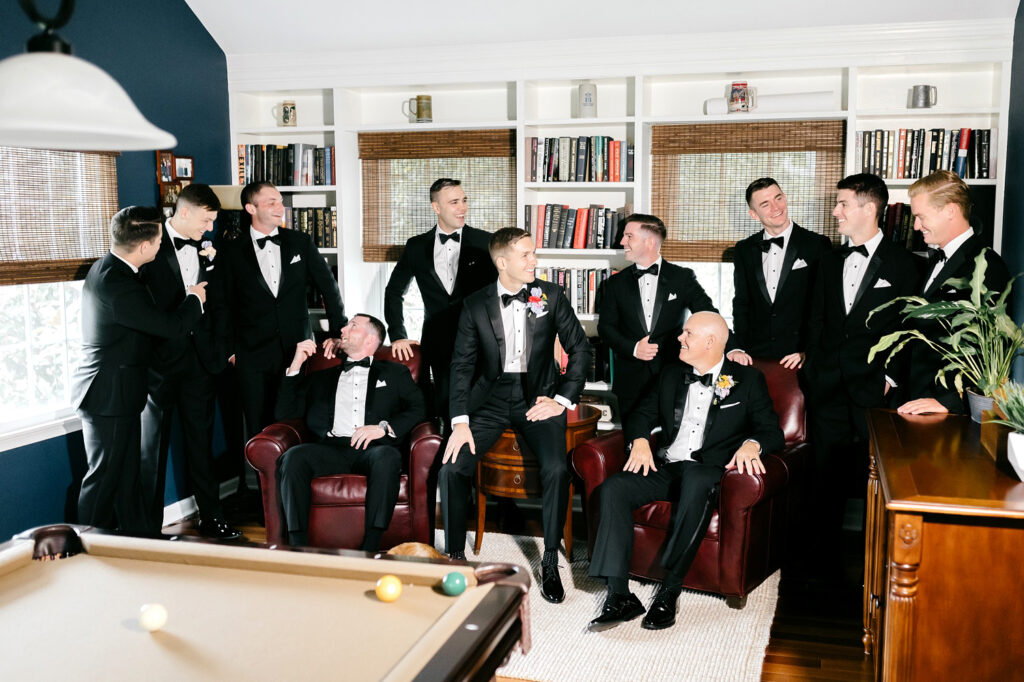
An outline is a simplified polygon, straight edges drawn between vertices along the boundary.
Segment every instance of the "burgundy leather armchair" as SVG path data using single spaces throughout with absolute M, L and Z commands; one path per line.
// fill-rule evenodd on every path
M 408 438 L 408 447 L 403 450 L 403 473 L 400 480 L 399 494 L 392 522 L 382 538 L 381 547 L 388 547 L 409 541 L 433 544 L 433 521 L 435 501 L 437 458 L 442 438 L 435 423 L 424 422 L 414 428 Z M 358 548 L 363 539 L 366 477 L 353 474 L 343 474 L 315 478 L 312 483 L 312 503 L 309 521 L 309 546 L 329 548 Z M 245 455 L 248 462 L 258 473 L 260 478 L 268 544 L 286 544 L 282 509 L 279 502 L 277 480 L 277 461 L 289 448 L 315 438 L 301 420 L 290 420 L 269 425 L 246 444 Z M 341 362 L 337 358 L 328 360 L 319 352 L 307 362 L 306 371 L 312 372 L 328 368 Z M 416 381 L 423 366 L 419 347 L 413 346 L 411 359 L 404 362 Z M 390 346 L 382 346 L 375 354 L 376 359 L 393 361 Z
M 718 505 L 693 563 L 684 580 L 684 587 L 725 595 L 731 607 L 742 608 L 749 593 L 782 565 L 803 502 L 804 478 L 810 453 L 807 434 L 804 398 L 795 371 L 785 369 L 775 361 L 755 360 L 754 365 L 765 374 L 769 391 L 785 437 L 785 450 L 762 457 L 767 473 L 753 476 L 730 470 L 723 478 Z M 615 430 L 579 445 L 572 454 L 572 467 L 583 483 L 581 489 L 588 528 L 588 548 L 591 554 L 599 516 L 600 484 L 609 476 L 623 469 L 626 458 L 622 431 Z M 657 580 L 663 577 L 661 554 L 670 524 L 671 504 L 658 501 L 634 511 L 634 545 L 629 572 L 636 577 Z

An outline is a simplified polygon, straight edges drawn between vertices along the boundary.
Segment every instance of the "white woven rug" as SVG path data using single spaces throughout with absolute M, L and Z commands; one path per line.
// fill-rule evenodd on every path
M 721 597 L 684 590 L 679 600 L 676 625 L 666 630 L 650 631 L 640 628 L 641 617 L 605 632 L 591 633 L 586 630 L 587 623 L 598 614 L 607 592 L 603 584 L 587 576 L 586 548 L 582 545 L 575 547 L 576 560 L 569 569 L 562 554 L 560 571 L 567 598 L 560 604 L 549 604 L 542 598 L 536 585 L 540 571 L 541 538 L 485 533 L 480 555 L 473 554 L 473 532 L 467 540 L 467 559 L 474 561 L 502 561 L 531 567 L 534 581 L 530 594 L 533 648 L 525 657 L 517 651 L 498 672 L 499 676 L 546 682 L 622 680 L 649 681 L 719 680 L 733 682 L 759 679 L 777 602 L 779 577 L 778 571 L 750 594 L 743 610 L 730 609 Z M 630 587 L 646 607 L 651 603 L 657 584 L 631 580 Z M 443 531 L 438 531 L 436 547 L 443 547 Z

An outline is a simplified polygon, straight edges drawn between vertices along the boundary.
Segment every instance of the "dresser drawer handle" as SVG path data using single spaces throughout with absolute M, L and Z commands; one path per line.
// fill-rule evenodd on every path
M 518 442 L 514 440 L 512 444 L 512 449 L 517 452 L 519 451 Z
M 516 474 L 513 479 L 514 484 L 519 486 L 522 482 L 522 477 L 520 474 Z

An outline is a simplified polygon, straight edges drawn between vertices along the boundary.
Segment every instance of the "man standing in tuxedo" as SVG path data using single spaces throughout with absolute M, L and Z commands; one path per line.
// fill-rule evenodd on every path
M 544 550 L 542 561 L 541 594 L 548 602 L 559 603 L 565 598 L 557 566 L 557 553 L 566 516 L 569 478 L 566 453 L 566 409 L 574 409 L 583 389 L 592 351 L 584 332 L 560 286 L 535 279 L 536 255 L 530 234 L 517 228 L 501 228 L 490 237 L 489 252 L 498 272 L 498 282 L 466 297 L 460 319 L 451 368 L 450 408 L 452 427 L 438 479 L 446 534 L 446 550 L 452 558 L 463 559 L 466 536 L 467 497 L 479 456 L 489 450 L 509 425 L 534 453 L 540 464 Z M 569 359 L 565 374 L 560 376 L 553 355 L 556 334 Z
M 129 207 L 120 211 L 110 220 L 111 250 L 91 266 L 82 291 L 83 358 L 72 380 L 73 405 L 81 418 L 88 465 L 78 501 L 78 523 L 145 534 L 151 531 L 144 513 L 139 485 L 140 415 L 146 403 L 147 367 L 151 358 L 153 337 L 167 339 L 183 336 L 199 321 L 206 296 L 204 281 L 186 288 L 177 306 L 166 311 L 156 306 L 138 275 L 140 267 L 154 259 L 160 249 L 162 214 L 158 208 Z
M 815 458 L 814 490 L 819 531 L 825 551 L 834 555 L 822 562 L 832 570 L 838 560 L 845 497 L 863 494 L 866 485 L 868 434 L 865 409 L 886 406 L 888 396 L 900 375 L 898 363 L 887 372 L 881 356 L 868 363 L 869 350 L 884 336 L 900 328 L 900 315 L 894 305 L 867 319 L 873 310 L 897 297 L 914 294 L 920 277 L 914 257 L 900 246 L 885 238 L 878 225 L 889 198 L 885 182 L 875 175 L 862 173 L 849 176 L 838 182 L 837 202 L 833 214 L 838 221 L 838 232 L 849 240 L 848 245 L 822 255 L 811 312 L 805 372 L 809 387 L 808 404 Z
M 215 408 L 215 375 L 223 370 L 227 363 L 225 343 L 226 321 L 223 302 L 215 284 L 215 251 L 210 240 L 200 241 L 212 227 L 221 203 L 208 185 L 193 183 L 182 189 L 176 202 L 174 215 L 165 222 L 163 235 L 156 258 L 142 268 L 142 278 L 158 308 L 169 312 L 175 310 L 186 296 L 187 288 L 200 282 L 211 284 L 203 316 L 191 331 L 180 336 L 156 341 L 148 381 L 149 396 L 142 418 L 142 454 L 140 473 L 150 532 L 158 535 L 162 526 L 166 467 L 174 412 L 179 415 L 189 479 L 200 515 L 199 531 L 202 536 L 232 540 L 242 534 L 226 523 L 222 514 L 211 446 Z
M 724 319 L 715 312 L 698 312 L 689 317 L 679 337 L 681 362 L 663 368 L 657 389 L 647 394 L 624 426 L 624 435 L 631 452 L 622 472 L 612 475 L 600 487 L 600 517 L 589 575 L 607 580 L 608 593 L 600 615 L 589 623 L 589 631 L 603 631 L 645 613 L 644 607 L 628 586 L 628 574 L 633 544 L 633 510 L 656 500 L 674 501 L 673 525 L 662 556 L 666 575 L 641 625 L 645 629 L 664 629 L 674 624 L 677 600 L 685 577 L 709 525 L 722 477 L 731 468 L 752 475 L 765 472 L 760 455 L 782 449 L 784 440 L 762 372 L 724 358 L 729 331 Z M 661 447 L 653 453 L 650 440 L 654 427 L 661 427 Z
M 299 546 L 308 544 L 308 522 L 311 503 L 311 482 L 314 477 L 347 473 L 363 474 L 367 477 L 365 528 L 362 551 L 376 551 L 392 517 L 398 496 L 402 461 L 397 446 L 425 416 L 423 396 L 407 368 L 399 363 L 374 360 L 373 355 L 385 338 L 384 326 L 377 318 L 359 313 L 341 331 L 340 348 L 344 357 L 341 365 L 305 376 L 298 374 L 305 360 L 317 351 L 311 339 L 299 342 L 283 380 L 276 411 L 277 419 L 304 418 L 308 427 L 319 438 L 318 442 L 301 444 L 286 451 L 278 463 L 280 493 L 290 545 Z
M 408 338 L 404 322 L 403 298 L 413 277 L 421 294 L 425 310 L 422 334 L 422 352 L 434 379 L 432 414 L 440 417 L 446 426 L 450 417 L 448 411 L 450 368 L 459 316 L 464 298 L 469 294 L 495 281 L 497 274 L 488 252 L 489 233 L 466 225 L 467 200 L 459 180 L 442 178 L 434 182 L 430 189 L 431 206 L 437 217 L 437 222 L 433 229 L 409 239 L 385 289 L 384 310 L 394 356 L 401 360 L 411 358 L 411 346 L 419 342 Z
M 285 216 L 281 193 L 270 182 L 254 182 L 244 187 L 241 193 L 241 203 L 252 220 L 248 235 L 224 244 L 219 264 L 231 326 L 228 351 L 235 361 L 247 440 L 272 421 L 280 382 L 290 354 L 299 341 L 313 338 L 306 297 L 307 282 L 313 284 L 323 298 L 331 331 L 340 330 L 347 322 L 337 281 L 311 238 L 302 232 L 280 228 Z
M 659 252 L 667 233 L 664 223 L 654 215 L 634 214 L 626 219 L 621 245 L 625 248 L 625 258 L 633 264 L 608 279 L 602 287 L 599 309 L 598 335 L 612 349 L 614 368 L 613 386 L 624 424 L 642 396 L 656 389 L 657 377 L 664 366 L 673 362 L 679 351 L 678 338 L 686 312 L 715 311 L 714 305 L 697 280 L 693 271 L 665 261 Z
M 912 212 L 915 218 L 914 228 L 921 232 L 930 249 L 923 282 L 915 293 L 930 302 L 966 300 L 970 295 L 970 289 L 957 289 L 947 282 L 951 279 L 972 278 L 975 267 L 975 260 L 985 247 L 969 222 L 972 205 L 966 183 L 953 172 L 937 171 L 912 183 L 909 189 Z M 939 355 L 923 343 L 910 344 L 909 375 L 906 394 L 910 399 L 898 408 L 898 412 L 908 414 L 935 413 L 967 413 L 963 401 L 952 384 L 947 389 L 936 383 L 936 375 L 944 363 Z M 985 254 L 987 265 L 984 284 L 991 291 L 1002 292 L 1009 283 L 1009 273 L 1003 259 L 990 248 Z M 930 336 L 945 335 L 937 321 L 918 320 L 914 323 L 921 332 Z
M 809 231 L 789 219 L 787 198 L 774 179 L 766 177 L 755 180 L 745 189 L 750 218 L 760 221 L 764 229 L 736 243 L 734 259 L 733 344 L 738 350 L 730 351 L 729 358 L 744 365 L 752 364 L 752 356 L 779 360 L 782 365 L 790 369 L 797 369 L 803 364 L 806 344 L 807 322 L 819 256 L 832 248 L 828 237 Z

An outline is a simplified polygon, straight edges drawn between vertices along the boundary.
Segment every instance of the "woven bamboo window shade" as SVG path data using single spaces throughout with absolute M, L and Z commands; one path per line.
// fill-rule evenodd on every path
M 360 133 L 359 152 L 362 166 L 363 258 L 366 262 L 398 261 L 407 239 L 432 227 L 436 221 L 429 199 L 429 187 L 437 178 L 447 177 L 461 180 L 468 200 L 468 224 L 489 231 L 516 225 L 515 131 L 509 129 L 491 130 Z
M 0 147 L 0 285 L 69 281 L 84 278 L 89 266 L 109 249 L 108 224 L 118 209 L 116 153 L 89 153 Z
M 665 222 L 669 234 L 661 252 L 670 260 L 714 262 L 731 261 L 735 242 L 762 228 L 757 221 L 750 218 L 745 200 L 745 189 L 755 178 L 770 177 L 775 178 L 787 196 L 790 218 L 802 226 L 837 240 L 835 221 L 831 216 L 836 194 L 835 184 L 843 177 L 845 121 L 812 121 L 725 123 L 651 126 L 651 211 Z

